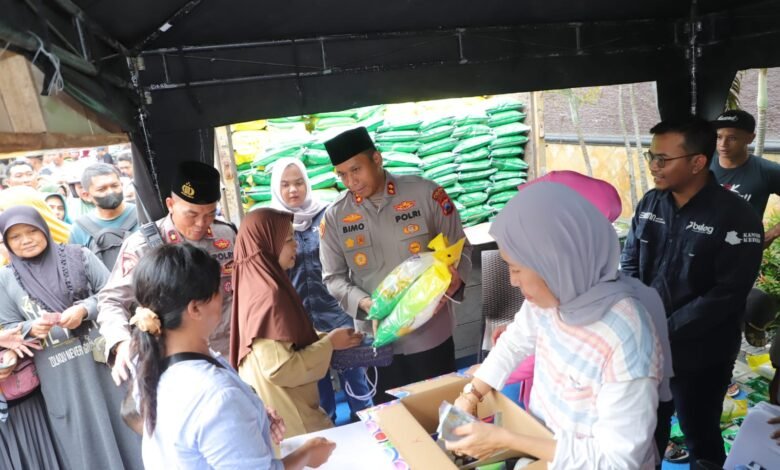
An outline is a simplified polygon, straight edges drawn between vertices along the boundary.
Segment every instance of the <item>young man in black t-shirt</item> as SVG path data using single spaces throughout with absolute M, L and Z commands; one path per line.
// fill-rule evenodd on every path
M 712 123 L 717 131 L 717 158 L 712 159 L 711 168 L 719 184 L 742 197 L 755 209 L 759 217 L 763 217 L 769 196 L 774 193 L 780 195 L 780 164 L 755 155 L 749 154 L 748 147 L 755 137 L 755 120 L 751 114 L 741 110 L 731 110 L 723 113 Z M 764 247 L 768 247 L 780 234 L 780 223 L 766 231 Z

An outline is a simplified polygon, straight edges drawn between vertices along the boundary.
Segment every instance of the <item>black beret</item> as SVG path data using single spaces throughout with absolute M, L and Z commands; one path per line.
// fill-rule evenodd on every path
M 359 127 L 344 132 L 325 142 L 324 144 L 329 155 L 332 165 L 336 166 L 367 150 L 375 150 L 376 148 L 366 128 L 364 127 Z
M 221 196 L 220 189 L 220 176 L 218 170 L 212 166 L 207 164 L 195 161 L 186 161 L 179 164 L 177 171 L 172 181 L 171 192 L 187 202 L 202 205 L 214 203 L 220 200 Z

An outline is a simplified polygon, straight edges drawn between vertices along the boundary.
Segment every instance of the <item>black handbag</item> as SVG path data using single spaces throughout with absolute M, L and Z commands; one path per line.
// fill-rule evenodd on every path
M 371 347 L 371 340 L 364 339 L 364 341 L 361 345 L 347 349 L 333 351 L 331 362 L 331 368 L 341 371 L 360 367 L 384 367 L 390 365 L 393 359 L 393 350 L 392 345 L 388 345 L 378 348 Z

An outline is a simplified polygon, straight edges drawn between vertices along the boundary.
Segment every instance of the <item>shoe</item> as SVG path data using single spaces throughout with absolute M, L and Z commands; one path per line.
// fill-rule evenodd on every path
M 671 463 L 687 463 L 689 460 L 689 454 L 686 449 L 677 444 L 670 441 L 664 454 L 664 460 L 665 460 Z
M 727 394 L 729 397 L 733 397 L 737 396 L 740 392 L 741 390 L 738 383 L 732 382 L 727 389 Z

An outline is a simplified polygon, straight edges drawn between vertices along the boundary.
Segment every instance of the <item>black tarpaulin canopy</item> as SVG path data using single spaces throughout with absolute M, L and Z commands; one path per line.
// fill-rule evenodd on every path
M 372 104 L 656 80 L 662 117 L 693 110 L 709 118 L 720 112 L 736 70 L 780 65 L 780 0 L 594 0 L 586 1 L 556 0 L 512 2 L 498 0 L 356 1 L 288 0 L 281 2 L 194 0 L 4 0 L 0 22 L 0 44 L 31 57 L 41 48 L 59 57 L 66 92 L 118 123 L 129 132 L 138 155 L 139 192 L 146 202 L 166 196 L 172 167 L 182 159 L 212 160 L 214 126 L 249 120 L 336 110 Z M 34 63 L 51 77 L 57 69 L 46 55 L 39 54 Z M 161 215 L 162 207 L 151 207 L 153 215 Z

